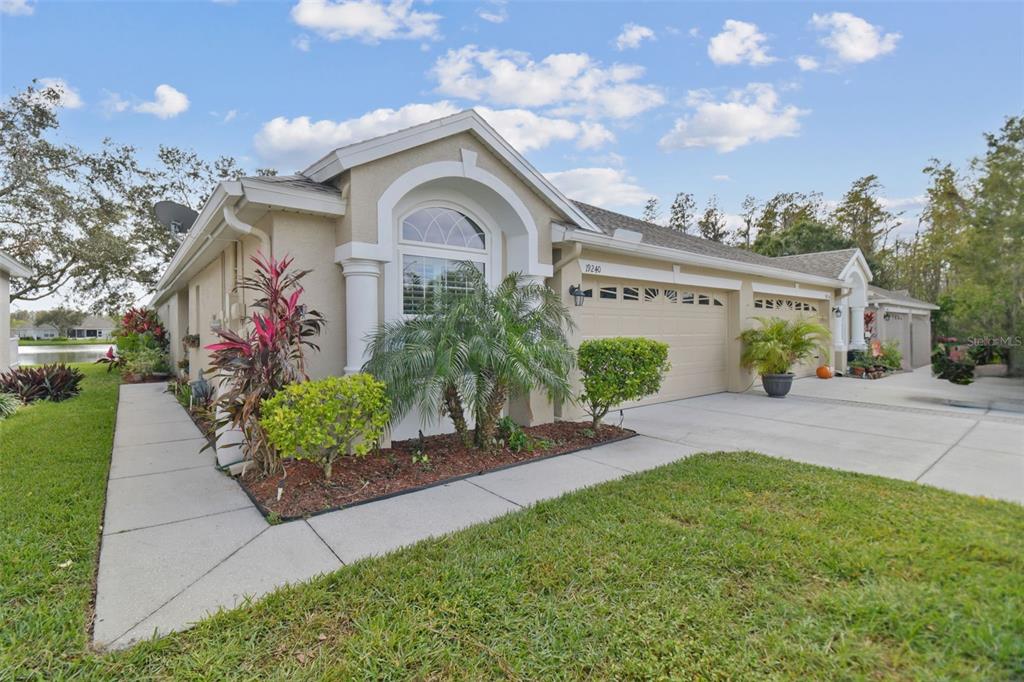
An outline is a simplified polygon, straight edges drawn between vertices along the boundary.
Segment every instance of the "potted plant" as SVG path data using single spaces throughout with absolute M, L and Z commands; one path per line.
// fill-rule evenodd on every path
M 777 317 L 769 318 L 758 317 L 759 328 L 746 329 L 739 337 L 745 346 L 740 360 L 743 367 L 754 370 L 761 376 L 764 389 L 770 397 L 784 397 L 791 389 L 793 377 L 791 370 L 793 365 L 810 358 L 820 348 L 823 355 L 827 355 L 826 341 L 830 338 L 830 331 L 822 325 L 809 319 L 801 319 L 788 321 Z

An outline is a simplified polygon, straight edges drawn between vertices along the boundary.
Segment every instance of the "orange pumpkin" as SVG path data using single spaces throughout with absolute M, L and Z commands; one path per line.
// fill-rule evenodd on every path
M 829 379 L 833 377 L 833 373 L 832 369 L 828 366 L 823 366 L 818 367 L 816 371 L 817 377 L 823 379 Z

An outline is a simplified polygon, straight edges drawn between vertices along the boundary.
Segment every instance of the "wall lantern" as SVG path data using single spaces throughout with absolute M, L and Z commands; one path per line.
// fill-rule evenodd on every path
M 585 298 L 589 297 L 590 293 L 589 290 L 585 291 L 578 285 L 571 285 L 569 289 L 569 294 L 573 297 L 575 306 L 579 307 L 583 305 Z
M 832 308 L 832 312 L 835 318 L 837 318 L 837 319 L 842 317 L 842 311 L 840 307 L 837 306 Z
M 891 316 L 889 312 L 885 312 L 883 316 L 883 318 L 885 321 L 889 321 L 891 318 Z

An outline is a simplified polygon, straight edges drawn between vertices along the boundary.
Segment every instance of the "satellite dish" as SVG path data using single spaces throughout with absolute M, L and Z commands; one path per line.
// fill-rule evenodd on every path
M 185 234 L 198 217 L 198 213 L 187 206 L 170 201 L 159 201 L 154 206 L 154 212 L 158 221 L 162 224 L 174 235 Z

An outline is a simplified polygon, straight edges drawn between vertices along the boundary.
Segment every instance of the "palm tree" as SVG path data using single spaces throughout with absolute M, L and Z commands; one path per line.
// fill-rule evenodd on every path
M 757 317 L 761 329 L 747 329 L 739 337 L 744 344 L 744 348 L 741 358 L 741 365 L 746 368 L 751 368 L 761 375 L 776 375 L 788 373 L 792 366 L 811 357 L 819 348 L 824 356 L 828 354 L 826 343 L 830 336 L 829 330 L 822 325 L 810 319 L 804 318 L 789 321 L 776 317 L 769 318 Z
M 573 323 L 557 296 L 545 286 L 530 281 L 517 272 L 509 275 L 492 291 L 481 273 L 470 265 L 453 274 L 458 286 L 446 291 L 436 282 L 432 296 L 426 297 L 425 310 L 418 316 L 382 325 L 369 341 L 369 359 L 363 369 L 387 384 L 395 421 L 417 406 L 424 420 L 433 415 L 449 416 L 464 444 L 489 449 L 495 441 L 497 423 L 507 399 L 524 395 L 534 390 L 544 390 L 553 401 L 564 398 L 569 392 L 568 375 L 575 359 L 564 333 Z M 475 423 L 472 439 L 464 413 L 469 412 Z

